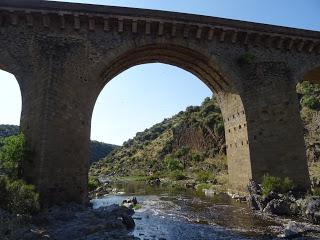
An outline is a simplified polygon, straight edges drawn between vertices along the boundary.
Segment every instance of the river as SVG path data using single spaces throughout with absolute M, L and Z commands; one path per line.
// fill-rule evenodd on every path
M 151 186 L 143 182 L 117 182 L 113 187 L 119 191 L 119 194 L 106 196 L 102 198 L 92 200 L 93 207 L 97 208 L 115 203 L 118 204 L 124 200 L 131 196 L 136 196 L 141 208 L 135 211 L 134 218 L 136 226 L 132 233 L 136 237 L 143 240 L 151 239 L 166 240 L 187 240 L 224 239 L 222 240 L 237 239 L 241 240 L 250 239 L 264 240 L 271 239 L 278 239 L 275 233 L 280 227 L 280 222 L 284 219 L 276 218 L 272 218 L 261 215 L 254 214 L 248 207 L 246 203 L 242 203 L 232 199 L 226 194 L 207 196 L 202 192 L 190 189 L 181 189 L 169 187 L 157 186 Z M 311 237 L 298 238 L 301 239 L 320 239 Z

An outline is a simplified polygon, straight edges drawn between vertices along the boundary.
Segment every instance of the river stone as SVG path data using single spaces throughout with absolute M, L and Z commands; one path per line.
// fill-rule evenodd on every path
M 262 211 L 264 209 L 265 205 L 265 204 L 264 200 L 262 196 L 257 194 L 253 194 L 249 195 L 247 200 L 249 205 L 252 208 L 250 209 Z
M 161 181 L 159 178 L 155 178 L 157 179 L 152 179 L 147 181 L 147 183 L 153 186 L 156 185 L 160 185 Z
M 124 214 L 120 217 L 122 217 L 122 222 L 127 228 L 128 229 L 133 229 L 135 227 L 135 223 L 132 217 L 127 214 Z
M 266 202 L 270 202 L 271 200 L 278 199 L 282 198 L 284 196 L 281 194 L 279 194 L 274 191 L 270 191 L 267 195 L 266 197 L 265 195 L 265 200 Z
M 263 210 L 263 212 L 268 213 L 279 215 L 289 215 L 290 213 L 290 202 L 289 204 L 286 200 L 280 199 L 272 199 Z
M 318 196 L 314 196 L 316 197 L 311 197 L 306 200 L 305 205 L 305 209 L 304 213 L 307 218 L 312 222 L 316 224 L 319 224 L 320 222 L 320 197 Z
M 298 223 L 292 221 L 288 223 L 285 228 L 282 235 L 280 236 L 285 238 L 292 239 L 290 238 L 300 237 L 305 230 L 304 229 L 301 224 L 296 224 Z
M 248 191 L 252 196 L 252 194 L 256 194 L 260 195 L 261 193 L 261 188 L 255 181 L 251 180 L 249 180 L 248 187 L 247 185 Z

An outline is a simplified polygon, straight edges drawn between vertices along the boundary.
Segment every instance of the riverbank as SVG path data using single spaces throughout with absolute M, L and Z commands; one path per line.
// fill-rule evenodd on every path
M 161 186 L 170 188 L 187 189 L 193 189 L 201 192 L 205 192 L 209 195 L 213 195 L 221 193 L 228 193 L 227 174 L 222 174 L 217 176 L 216 176 L 215 180 L 205 177 L 199 181 L 195 178 L 186 178 L 178 179 L 170 177 L 158 176 L 115 176 L 107 177 L 102 175 L 98 176 L 92 176 L 92 178 L 95 183 L 95 185 L 90 193 L 91 198 L 99 197 L 103 196 L 107 194 L 112 194 L 116 193 L 116 189 L 113 188 L 114 183 L 120 182 L 140 182 L 145 183 L 151 186 Z M 235 194 L 235 196 L 240 196 L 239 194 Z M 244 194 L 241 198 L 243 199 Z
M 238 194 L 232 194 L 228 193 L 230 197 L 236 201 L 245 203 L 250 210 L 255 214 L 271 218 L 276 216 L 285 217 L 292 220 L 298 220 L 298 222 L 289 226 L 290 231 L 288 230 L 285 234 L 300 234 L 306 231 L 310 231 L 310 227 L 308 223 L 319 224 L 320 217 L 320 197 L 306 195 L 304 193 L 293 191 L 289 191 L 285 193 L 279 193 L 272 191 L 265 196 L 262 195 L 259 185 L 254 186 L 250 185 L 249 190 L 250 194 L 246 196 Z M 106 187 L 100 187 L 98 192 L 93 193 L 94 197 L 100 197 L 107 196 L 110 194 L 124 194 L 121 186 L 128 184 L 131 182 L 137 182 L 140 184 L 144 184 L 147 189 L 151 188 L 150 192 L 154 191 L 157 193 L 156 189 L 166 188 L 167 190 L 172 192 L 183 191 L 193 191 L 195 195 L 199 196 L 202 195 L 209 197 L 214 197 L 222 194 L 227 195 L 227 190 L 226 185 L 219 185 L 209 182 L 205 183 L 201 183 L 190 180 L 185 180 L 173 181 L 168 178 L 157 179 L 145 177 L 122 177 L 105 180 L 103 184 Z M 140 194 L 140 189 L 136 189 L 136 193 Z M 287 227 L 283 225 L 282 231 Z M 317 227 L 312 227 L 311 229 L 317 229 Z M 305 222 L 301 225 L 299 222 Z
M 94 208 L 98 208 L 115 203 L 120 203 L 129 197 L 136 196 L 141 207 L 136 212 L 133 217 L 137 223 L 132 235 L 141 239 L 182 239 L 186 240 L 191 239 L 266 239 L 281 239 L 289 234 L 291 237 L 295 234 L 301 239 L 316 239 L 320 238 L 318 226 L 310 224 L 299 218 L 291 219 L 285 217 L 268 214 L 264 214 L 258 211 L 252 211 L 247 203 L 238 201 L 225 194 L 216 194 L 210 197 L 203 192 L 188 188 L 175 188 L 162 185 L 156 185 L 152 186 L 144 182 L 130 182 L 123 181 L 112 184 L 114 193 L 98 198 L 92 200 Z
M 81 239 L 91 240 L 96 239 L 103 239 L 114 240 L 118 239 L 129 240 L 137 239 L 131 234 L 133 220 L 132 217 L 134 211 L 125 207 L 115 204 L 96 209 L 75 204 L 69 204 L 62 206 L 56 206 L 48 209 L 33 216 L 27 216 L 11 214 L 5 211 L 0 209 L 0 239 L 5 240 L 41 240 L 45 239 L 64 240 L 68 239 L 72 240 Z

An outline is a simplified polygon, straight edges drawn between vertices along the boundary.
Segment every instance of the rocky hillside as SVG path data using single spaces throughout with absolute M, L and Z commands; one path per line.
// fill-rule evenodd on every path
M 218 106 L 213 98 L 206 98 L 201 106 L 194 107 L 192 106 L 174 116 L 163 121 L 142 132 L 138 132 L 134 138 L 130 139 L 104 159 L 95 164 L 91 170 L 91 174 L 101 174 L 121 176 L 128 176 L 151 175 L 155 173 L 162 173 L 166 174 L 170 165 L 176 165 L 176 169 L 186 172 L 205 171 L 209 170 L 215 172 L 226 169 L 225 155 L 224 128 L 221 113 Z M 312 173 L 315 168 L 311 163 L 319 163 L 318 169 L 314 171 L 319 173 L 319 180 L 320 178 L 320 86 L 316 84 L 311 84 L 308 82 L 304 82 L 297 85 L 297 92 L 300 100 L 301 110 L 301 116 L 304 123 L 308 160 Z
M 310 163 L 315 162 L 320 162 L 320 84 L 311 84 L 308 82 L 304 82 L 297 85 L 297 89 L 298 95 L 300 99 L 301 111 L 300 110 L 302 121 L 303 119 L 305 134 L 305 141 L 307 149 L 307 153 L 308 159 Z
M 91 141 L 90 146 L 90 163 L 93 163 L 106 156 L 113 150 L 118 146 L 112 144 L 108 144 L 101 142 L 95 141 Z M 3 138 L 10 136 L 15 135 L 19 133 L 19 126 L 15 125 L 0 125 L 0 146 L 1 148 L 1 143 Z
M 115 150 L 104 159 L 95 164 L 91 170 L 92 173 L 100 173 L 108 175 L 127 176 L 137 176 L 157 174 L 161 173 L 166 174 L 179 171 L 183 175 L 187 175 L 209 170 L 213 172 L 226 169 L 224 129 L 221 113 L 214 98 L 206 98 L 201 106 L 191 106 L 172 117 L 161 122 L 142 132 L 138 132 L 134 138 L 127 141 L 122 146 Z
M 320 187 L 320 84 L 311 84 L 308 82 L 304 82 L 297 85 L 297 92 L 300 99 L 301 110 L 300 111 L 301 117 L 304 124 L 304 132 L 305 140 L 307 151 L 307 155 L 309 167 L 310 176 L 314 186 Z

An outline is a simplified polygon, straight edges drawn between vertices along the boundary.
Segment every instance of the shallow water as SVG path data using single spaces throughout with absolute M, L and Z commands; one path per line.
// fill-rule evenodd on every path
M 246 203 L 240 203 L 223 194 L 211 196 L 207 196 L 203 193 L 188 189 L 177 189 L 166 187 L 151 186 L 141 182 L 121 182 L 114 186 L 125 194 L 119 195 L 112 195 L 99 199 L 92 199 L 94 209 L 116 203 L 117 205 L 130 196 L 136 196 L 142 208 L 136 211 L 133 217 L 135 220 L 136 226 L 132 233 L 133 235 L 142 239 L 192 240 L 199 239 L 222 239 L 226 240 L 233 239 L 256 239 L 260 240 L 271 239 L 279 239 L 272 235 L 273 230 L 279 228 L 279 222 L 264 218 L 255 214 L 248 208 Z

